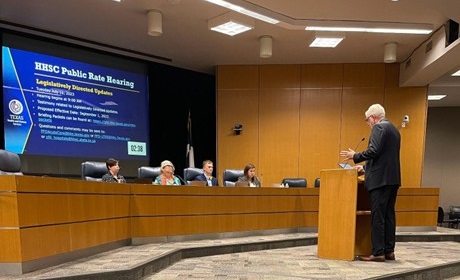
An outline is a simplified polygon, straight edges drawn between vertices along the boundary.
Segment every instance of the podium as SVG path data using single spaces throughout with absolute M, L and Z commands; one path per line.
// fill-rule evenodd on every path
M 319 199 L 318 243 L 318 258 L 342 260 L 354 260 L 356 256 L 371 254 L 371 215 L 369 198 L 368 193 L 364 188 L 364 182 L 359 180 L 355 169 L 330 169 L 320 171 L 321 185 Z

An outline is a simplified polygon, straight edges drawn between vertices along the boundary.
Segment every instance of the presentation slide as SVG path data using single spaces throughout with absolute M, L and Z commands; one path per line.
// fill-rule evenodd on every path
M 3 72 L 3 96 L 5 149 L 20 154 L 92 158 L 149 159 L 148 88 L 147 75 L 117 70 L 76 61 L 3 46 L 2 50 Z

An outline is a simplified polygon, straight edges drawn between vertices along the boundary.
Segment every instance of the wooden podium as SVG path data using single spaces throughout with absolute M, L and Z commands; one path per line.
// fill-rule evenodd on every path
M 364 184 L 358 180 L 357 171 L 354 169 L 332 169 L 328 170 L 321 170 L 320 174 L 321 182 L 319 201 L 318 244 L 318 257 L 321 258 L 343 260 L 354 260 L 356 256 L 371 254 L 371 223 L 370 206 L 368 194 L 364 188 Z

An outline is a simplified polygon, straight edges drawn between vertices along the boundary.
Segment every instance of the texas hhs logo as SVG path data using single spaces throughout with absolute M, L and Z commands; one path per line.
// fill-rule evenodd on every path
M 21 102 L 18 100 L 14 99 L 9 102 L 9 108 L 12 114 L 18 115 L 22 113 L 23 111 L 23 106 Z

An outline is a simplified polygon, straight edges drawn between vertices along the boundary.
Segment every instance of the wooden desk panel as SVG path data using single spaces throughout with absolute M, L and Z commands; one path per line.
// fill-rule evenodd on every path
M 25 176 L 0 176 L 0 249 L 0 264 L 19 264 L 36 261 L 40 264 L 43 259 L 76 252 L 122 241 L 137 237 L 154 237 L 261 230 L 318 227 L 319 188 L 276 188 L 178 187 L 92 182 L 71 179 Z M 401 188 L 397 200 L 397 226 L 436 226 L 438 189 L 432 188 Z

